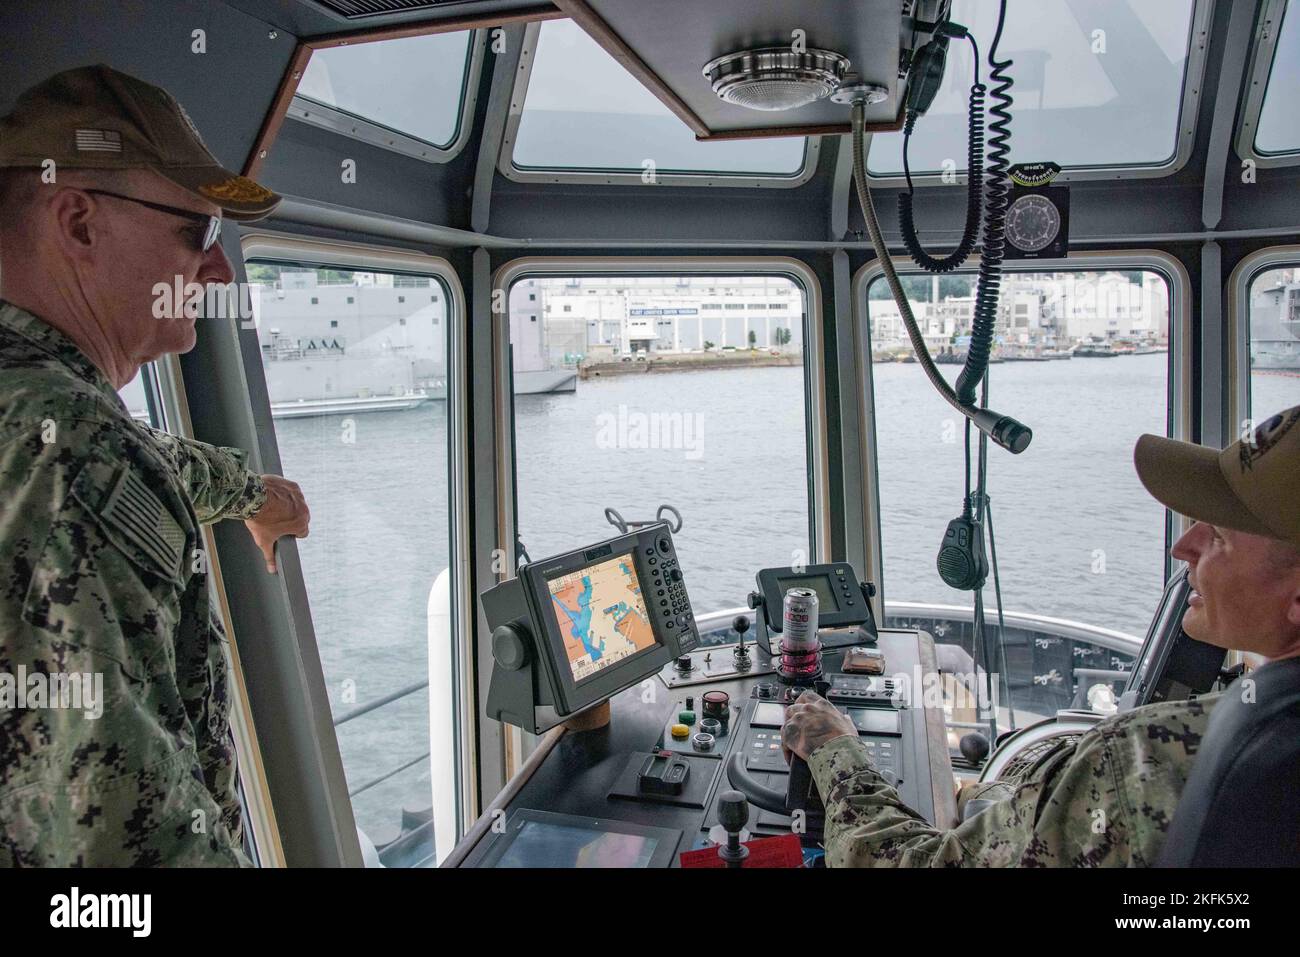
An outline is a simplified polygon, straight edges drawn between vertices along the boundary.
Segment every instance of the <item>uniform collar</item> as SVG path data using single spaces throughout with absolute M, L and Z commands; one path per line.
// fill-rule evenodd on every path
M 120 403 L 118 393 L 103 373 L 67 335 L 33 314 L 5 300 L 0 300 L 0 326 L 21 335 L 41 351 L 53 357 L 70 369 L 79 378 L 93 386 L 99 391 Z

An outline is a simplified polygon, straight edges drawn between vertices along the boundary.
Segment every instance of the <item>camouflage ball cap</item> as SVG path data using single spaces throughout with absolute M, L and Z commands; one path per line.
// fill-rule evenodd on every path
M 1300 545 L 1300 405 L 1261 421 L 1248 436 L 1221 451 L 1152 435 L 1142 435 L 1136 446 L 1134 455 L 1138 476 L 1148 491 L 1165 506 L 1194 520 Z
M 206 201 L 218 205 L 231 220 L 246 221 L 258 220 L 273 211 L 282 198 L 250 179 L 222 167 L 203 142 L 194 124 L 177 100 L 165 90 L 101 64 L 61 72 L 22 93 L 10 114 L 0 119 L 0 167 L 40 167 L 49 159 L 59 167 L 79 169 L 150 169 Z

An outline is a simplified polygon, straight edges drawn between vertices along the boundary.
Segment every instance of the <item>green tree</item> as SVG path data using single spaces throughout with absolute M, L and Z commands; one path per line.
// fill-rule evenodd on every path
M 752 350 L 756 347 L 756 331 L 750 329 L 747 336 L 749 348 Z
M 706 340 L 704 341 L 703 346 L 704 351 L 708 351 L 712 349 L 715 345 L 712 341 Z
M 256 284 L 273 284 L 278 280 L 280 273 L 280 267 L 263 264 L 252 263 L 247 265 L 246 269 L 248 282 Z

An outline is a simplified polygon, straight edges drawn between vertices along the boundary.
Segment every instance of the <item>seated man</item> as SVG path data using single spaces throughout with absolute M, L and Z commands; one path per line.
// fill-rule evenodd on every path
M 213 612 L 199 523 L 230 517 L 245 520 L 273 572 L 275 541 L 284 534 L 306 535 L 310 515 L 296 483 L 247 471 L 243 452 L 184 440 L 136 423 L 117 394 L 147 362 L 194 347 L 194 315 L 159 315 L 154 285 L 230 283 L 233 271 L 217 239 L 222 213 L 249 220 L 272 211 L 278 196 L 218 166 L 181 108 L 166 92 L 103 66 L 64 71 L 26 92 L 0 124 L 0 597 L 0 866 L 247 865 L 242 849 L 224 638 Z
M 788 711 L 782 739 L 788 750 L 807 759 L 826 806 L 825 847 L 829 866 L 1150 866 L 1156 861 L 1218 695 L 1146 706 L 1109 718 L 1068 746 L 1054 749 L 1012 793 L 952 830 L 938 830 L 907 807 L 871 766 L 853 723 L 823 699 L 807 692 Z M 1300 412 L 1300 405 L 1269 419 L 1247 439 L 1221 452 L 1150 435 L 1142 436 L 1135 449 L 1136 470 L 1147 490 L 1167 507 L 1196 521 L 1172 548 L 1173 557 L 1188 562 L 1192 592 L 1182 625 L 1187 634 L 1201 641 L 1275 660 L 1300 654 Z

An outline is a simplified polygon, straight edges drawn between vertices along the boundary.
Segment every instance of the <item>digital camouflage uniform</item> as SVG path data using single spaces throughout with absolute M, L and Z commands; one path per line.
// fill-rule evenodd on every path
M 211 605 L 198 523 L 253 515 L 266 499 L 262 480 L 243 467 L 243 452 L 190 442 L 135 422 L 108 380 L 66 336 L 14 305 L 0 302 L 0 673 L 103 673 L 102 717 L 89 719 L 78 709 L 17 706 L 0 698 L 0 866 L 245 865 L 231 732 L 225 639 Z
M 841 735 L 816 749 L 808 762 L 826 806 L 825 841 L 827 864 L 833 867 L 942 867 L 983 866 L 1058 867 L 1153 866 L 1206 729 L 1217 694 L 1195 700 L 1148 705 L 1105 720 L 1072 743 L 1064 742 L 1038 759 L 1014 789 L 1002 783 L 985 788 L 978 796 L 997 801 L 953 830 L 938 830 L 904 805 L 896 792 L 873 770 L 858 738 Z

